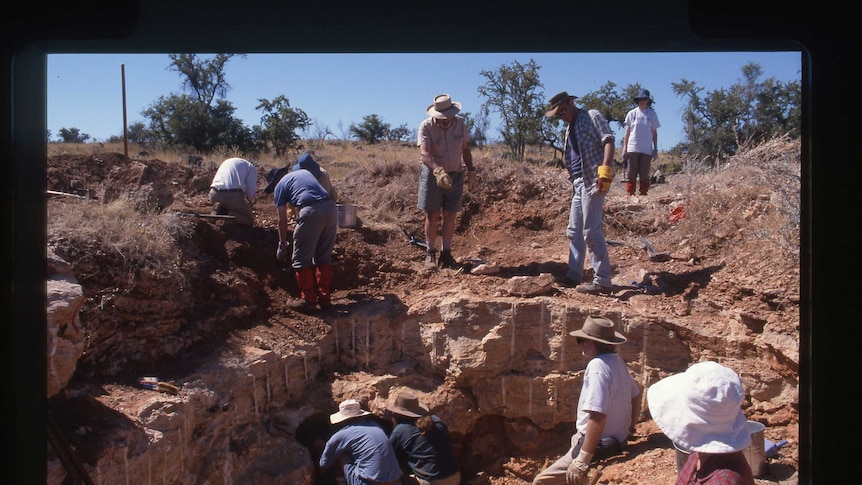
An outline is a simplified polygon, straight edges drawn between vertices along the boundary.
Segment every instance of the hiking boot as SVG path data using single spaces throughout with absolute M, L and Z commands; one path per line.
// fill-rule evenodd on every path
M 450 250 L 442 250 L 440 254 L 439 263 L 440 268 L 446 268 L 453 269 L 458 267 L 457 263 L 452 256 Z
M 593 283 L 586 283 L 577 287 L 576 291 L 584 293 L 597 295 L 600 294 L 609 294 L 613 293 L 613 286 L 603 286 Z
M 428 250 L 426 254 L 425 263 L 426 268 L 432 269 L 437 267 L 436 251 L 432 250 Z
M 560 284 L 566 287 L 567 287 L 573 288 L 578 286 L 582 283 L 581 282 L 578 278 L 578 280 L 572 278 L 567 275 L 564 275 L 559 281 Z

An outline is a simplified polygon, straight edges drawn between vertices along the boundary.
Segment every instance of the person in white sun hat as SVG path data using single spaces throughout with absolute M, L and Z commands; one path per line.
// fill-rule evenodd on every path
M 744 398 L 744 390 L 740 377 L 732 370 L 713 361 L 705 361 L 693 365 L 684 372 L 667 377 L 649 387 L 647 393 L 648 408 L 653 419 L 660 429 L 677 447 L 690 451 L 689 457 L 678 473 L 676 485 L 755 485 L 752 471 L 742 451 L 751 444 L 751 436 L 741 405 Z
M 393 448 L 385 431 L 379 423 L 372 417 L 370 412 L 362 409 L 360 403 L 352 398 L 340 403 L 338 412 L 330 415 L 330 422 L 340 427 L 327 441 L 319 462 L 320 471 L 324 472 L 337 463 L 342 465 L 345 482 L 349 485 L 400 485 L 402 473 Z

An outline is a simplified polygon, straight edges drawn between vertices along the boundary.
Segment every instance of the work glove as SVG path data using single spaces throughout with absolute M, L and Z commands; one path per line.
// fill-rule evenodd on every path
M 287 212 L 288 220 L 298 220 L 299 216 L 299 209 L 295 206 L 288 204 L 287 207 Z
M 605 165 L 600 165 L 597 172 L 598 178 L 598 184 L 599 192 L 604 193 L 609 191 L 614 176 L 613 167 Z
M 475 171 L 470 170 L 466 172 L 467 182 L 467 187 L 468 191 L 473 192 L 476 190 L 477 184 L 477 179 Z
M 657 148 L 654 148 L 651 155 L 651 161 L 654 161 L 658 156 Z
M 588 481 L 589 464 L 592 458 L 593 454 L 585 451 L 580 451 L 579 455 L 575 459 L 568 467 L 566 474 L 566 483 L 569 485 L 587 485 Z
M 433 174 L 436 180 L 437 185 L 442 189 L 450 189 L 452 186 L 452 180 L 451 178 L 442 167 L 438 167 L 433 170 Z
M 282 263 L 285 263 L 289 261 L 290 246 L 289 242 L 285 241 L 280 241 L 278 245 L 276 256 L 278 261 Z

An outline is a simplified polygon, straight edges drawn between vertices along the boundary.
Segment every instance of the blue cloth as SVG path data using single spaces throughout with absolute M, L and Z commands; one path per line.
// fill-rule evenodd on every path
M 304 169 L 312 173 L 316 179 L 320 177 L 321 170 L 319 165 L 313 158 L 310 154 L 306 153 L 299 157 L 297 163 L 293 166 L 292 171 L 295 171 L 300 169 Z
M 297 170 L 284 175 L 277 184 L 274 191 L 274 199 L 276 207 L 282 207 L 288 204 L 300 208 L 307 206 L 319 201 L 324 200 L 329 198 L 329 194 L 314 176 L 310 172 L 303 170 Z
M 349 485 L 364 485 L 368 483 L 367 479 L 380 482 L 389 482 L 399 479 L 402 473 L 394 451 L 384 429 L 374 420 L 359 418 L 353 418 L 347 424 L 332 435 L 327 442 L 319 461 L 319 466 L 325 470 L 338 462 L 342 455 L 347 462 L 344 466 L 345 479 Z
M 453 452 L 447 426 L 436 416 L 431 416 L 433 427 L 424 433 L 414 423 L 398 423 L 390 435 L 390 439 L 400 463 L 406 464 L 417 477 L 427 481 L 437 480 L 451 476 L 459 471 L 459 466 Z

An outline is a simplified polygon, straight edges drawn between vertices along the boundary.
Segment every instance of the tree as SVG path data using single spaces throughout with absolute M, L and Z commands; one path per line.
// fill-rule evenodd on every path
M 516 61 L 509 65 L 502 65 L 495 71 L 484 70 L 479 73 L 487 79 L 484 85 L 479 87 L 478 92 L 487 99 L 482 106 L 499 114 L 503 122 L 500 132 L 504 142 L 515 159 L 523 161 L 527 145 L 540 143 L 544 110 L 544 99 L 539 89 L 543 87 L 540 81 L 538 72 L 540 68 L 532 58 L 525 66 Z
M 412 139 L 416 140 L 415 130 L 410 129 L 406 123 L 404 123 L 395 128 L 390 128 L 386 135 L 386 140 L 393 141 L 406 142 Z
M 155 141 L 155 137 L 146 127 L 143 122 L 137 122 L 130 125 L 127 130 L 127 137 L 129 142 L 147 146 L 152 145 Z
M 376 113 L 363 117 L 363 121 L 359 124 L 351 124 L 349 128 L 350 134 L 358 139 L 366 142 L 370 144 L 374 144 L 386 138 L 390 130 L 390 125 L 382 121 Z
M 459 116 L 462 116 L 470 134 L 470 146 L 482 147 L 488 141 L 487 136 L 487 132 L 490 126 L 489 115 L 489 108 L 483 105 L 480 108 L 479 114 L 474 117 L 472 113 L 466 112 L 459 113 Z
M 89 138 L 90 140 L 90 135 L 85 133 L 81 133 L 79 129 L 74 127 L 72 128 L 61 128 L 59 132 L 60 141 L 63 143 L 85 143 Z
M 740 146 L 765 140 L 777 135 L 800 136 L 801 117 L 800 108 L 801 95 L 800 84 L 794 81 L 785 85 L 771 77 L 761 83 L 762 70 L 757 63 L 749 63 L 742 67 L 743 80 L 729 88 L 706 92 L 692 81 L 683 79 L 678 83 L 672 83 L 673 92 L 680 98 L 688 98 L 682 117 L 686 140 L 673 149 L 677 151 L 686 151 L 696 156 L 709 156 L 718 160 L 735 153 Z
M 271 145 L 278 157 L 284 155 L 288 149 L 297 146 L 301 138 L 299 132 L 310 126 L 311 122 L 305 112 L 300 109 L 290 107 L 289 99 L 281 94 L 271 102 L 264 98 L 257 99 L 259 103 L 256 109 L 264 112 L 261 122 L 260 138 Z
M 196 54 L 169 54 L 172 64 L 167 68 L 181 74 L 184 78 L 182 85 L 184 89 L 192 93 L 198 101 L 210 107 L 215 97 L 224 98 L 230 87 L 227 83 L 224 70 L 227 63 L 234 55 L 230 54 L 216 54 L 212 59 L 198 59 Z
M 229 87 L 226 82 L 224 72 L 225 64 L 234 55 L 218 54 L 210 60 L 198 60 L 195 54 L 169 55 L 173 62 L 168 68 L 176 71 L 184 76 L 183 87 L 191 92 L 191 96 L 173 94 L 167 97 L 162 96 L 141 114 L 149 120 L 149 130 L 156 142 L 164 146 L 179 149 L 191 148 L 203 152 L 210 151 L 218 147 L 234 147 L 240 150 L 250 150 L 254 148 L 250 130 L 244 127 L 241 121 L 233 117 L 235 109 L 230 102 L 214 98 L 224 96 Z

